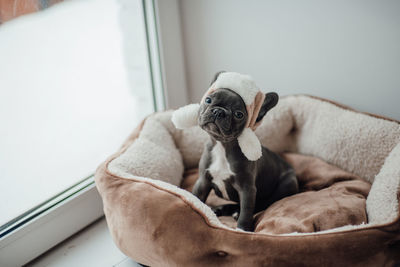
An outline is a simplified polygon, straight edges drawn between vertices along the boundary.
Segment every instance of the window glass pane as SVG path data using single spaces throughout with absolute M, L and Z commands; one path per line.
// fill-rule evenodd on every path
M 151 86 L 142 6 L 140 0 L 70 0 L 55 5 L 45 10 L 28 15 L 3 23 L 0 27 L 0 207 L 0 225 L 1 225 L 46 200 L 93 173 L 96 167 L 109 155 L 114 152 L 142 118 L 154 110 Z

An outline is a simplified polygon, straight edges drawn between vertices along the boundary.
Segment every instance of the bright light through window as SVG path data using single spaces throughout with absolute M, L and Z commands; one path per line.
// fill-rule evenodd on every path
M 46 10 L 12 20 L 0 26 L 0 206 L 0 226 L 33 207 L 48 199 L 93 173 L 96 167 L 109 155 L 116 150 L 141 119 L 154 110 L 149 71 L 143 15 L 140 0 L 72 0 L 58 4 Z

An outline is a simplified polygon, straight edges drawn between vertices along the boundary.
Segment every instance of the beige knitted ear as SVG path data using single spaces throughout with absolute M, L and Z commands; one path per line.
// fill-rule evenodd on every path
M 247 127 L 252 128 L 250 129 L 255 130 L 260 123 L 261 122 L 256 123 L 256 120 L 265 98 L 265 93 L 264 95 L 261 91 L 259 92 L 258 92 L 253 102 L 248 109 L 251 110 L 251 116 L 248 117 Z

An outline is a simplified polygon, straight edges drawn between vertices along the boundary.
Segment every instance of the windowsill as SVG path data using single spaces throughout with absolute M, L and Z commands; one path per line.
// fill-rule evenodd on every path
M 80 230 L 95 220 L 103 216 L 103 208 L 101 199 L 92 179 L 92 183 L 84 187 L 76 188 L 78 190 L 72 195 L 68 195 L 64 198 L 18 227 L 6 235 L 0 238 L 0 257 L 2 266 L 21 266 L 54 246 Z
M 113 242 L 110 234 L 108 230 L 105 218 L 103 217 L 84 229 L 29 263 L 26 265 L 31 267 L 50 266 L 56 267 L 67 266 L 97 266 L 136 267 L 141 266 L 129 258 L 120 251 Z

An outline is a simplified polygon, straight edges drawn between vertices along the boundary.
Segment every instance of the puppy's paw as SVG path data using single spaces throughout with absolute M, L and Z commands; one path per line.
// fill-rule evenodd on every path
M 238 222 L 237 228 L 244 230 L 244 231 L 253 232 L 254 228 L 253 224 L 251 223 L 253 222 L 249 223 L 242 223 Z

